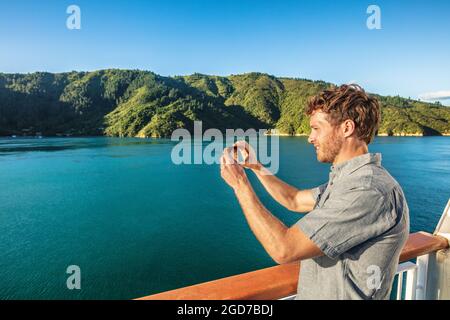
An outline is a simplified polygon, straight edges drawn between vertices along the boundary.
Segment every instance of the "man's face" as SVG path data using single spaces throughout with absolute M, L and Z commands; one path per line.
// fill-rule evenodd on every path
M 342 147 L 344 140 L 343 133 L 339 130 L 339 126 L 334 127 L 327 121 L 327 114 L 319 110 L 313 113 L 310 119 L 311 132 L 308 139 L 308 142 L 314 145 L 316 152 L 318 161 L 320 162 L 333 163 L 336 157 L 339 153 Z

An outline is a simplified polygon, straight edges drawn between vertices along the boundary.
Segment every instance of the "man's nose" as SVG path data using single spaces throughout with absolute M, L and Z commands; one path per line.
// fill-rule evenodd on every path
M 314 142 L 314 138 L 311 133 L 308 137 L 308 142 L 311 144 L 315 143 Z

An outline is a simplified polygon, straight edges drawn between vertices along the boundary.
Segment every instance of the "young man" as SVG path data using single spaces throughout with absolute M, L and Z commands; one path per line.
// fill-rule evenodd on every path
M 221 176 L 233 188 L 251 229 L 271 257 L 280 264 L 301 260 L 297 299 L 388 299 L 402 248 L 409 234 L 409 210 L 401 187 L 381 165 L 381 154 L 368 154 L 368 145 L 372 140 L 380 123 L 380 106 L 376 99 L 368 95 L 358 85 L 344 85 L 322 92 L 310 100 L 307 111 L 310 116 L 311 133 L 308 140 L 315 148 L 318 161 L 332 164 L 328 182 L 311 190 L 299 190 L 285 183 L 273 175 L 257 161 L 254 152 L 249 145 L 242 141 L 233 148 L 226 148 L 221 159 Z M 262 204 L 249 183 L 243 167 L 251 169 L 272 197 L 281 204 L 292 211 L 309 213 L 289 228 L 269 212 Z M 243 153 L 245 161 L 241 163 L 236 162 L 236 147 Z

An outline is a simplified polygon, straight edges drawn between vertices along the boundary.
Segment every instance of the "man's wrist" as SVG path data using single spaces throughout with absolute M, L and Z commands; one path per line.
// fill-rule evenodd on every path
M 247 177 L 245 176 L 240 178 L 239 177 L 237 184 L 233 187 L 235 193 L 243 191 L 249 188 L 250 187 L 250 183 Z

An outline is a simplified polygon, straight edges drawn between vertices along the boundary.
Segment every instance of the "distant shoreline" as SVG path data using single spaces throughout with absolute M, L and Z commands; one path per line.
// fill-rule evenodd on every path
M 45 135 L 35 136 L 31 135 L 25 136 L 18 135 L 14 136 L 10 135 L 0 135 L 0 138 L 23 139 L 31 139 L 54 138 L 98 138 L 102 137 L 107 138 L 131 138 L 146 139 L 150 138 L 155 139 L 170 139 L 170 137 L 166 137 L 134 136 L 120 136 L 98 135 Z M 440 135 L 425 135 L 417 133 L 413 134 L 406 133 L 396 134 L 389 135 L 385 133 L 375 135 L 378 137 L 450 137 L 450 133 L 444 133 Z M 308 137 L 308 134 L 292 134 L 280 133 L 276 134 L 266 133 L 266 136 L 291 137 Z
M 176 128 L 192 128 L 193 122 L 200 121 L 205 122 L 205 127 L 221 129 L 242 128 L 266 129 L 282 136 L 304 136 L 309 133 L 309 123 L 305 112 L 306 100 L 334 84 L 325 81 L 294 78 L 278 77 L 265 73 L 253 72 L 231 75 L 227 77 L 195 73 L 191 75 L 165 77 L 149 71 L 121 69 L 106 69 L 90 72 L 74 72 L 60 74 L 48 73 L 16 74 L 0 74 L 0 89 L 2 96 L 2 115 L 0 119 L 0 135 L 5 136 L 91 136 L 170 137 Z M 380 136 L 432 136 L 450 133 L 450 108 L 437 103 L 430 103 L 398 96 L 386 96 L 370 93 L 379 100 L 383 113 L 379 128 Z

